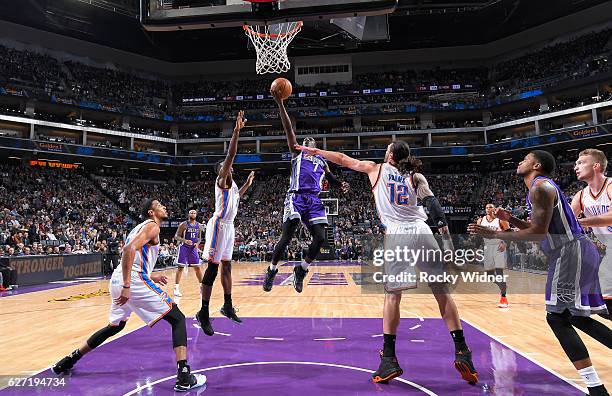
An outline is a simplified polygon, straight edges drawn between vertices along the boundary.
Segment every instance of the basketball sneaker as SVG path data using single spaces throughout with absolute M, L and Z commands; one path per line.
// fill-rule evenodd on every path
M 263 290 L 267 292 L 271 291 L 272 289 L 274 280 L 277 273 L 278 273 L 278 269 L 274 270 L 273 270 L 268 267 L 266 273 L 266 274 L 263 285 Z
M 589 396 L 610 396 L 606 389 L 603 385 L 599 385 L 601 386 L 587 388 L 589 392 L 588 395 Z
M 509 306 L 508 300 L 507 297 L 502 297 L 501 296 L 500 301 L 498 305 L 498 308 L 508 308 Z
M 224 316 L 233 321 L 237 323 L 242 323 L 242 320 L 237 316 L 235 307 L 226 307 L 224 306 L 220 309 L 220 313 Z
M 189 366 L 184 366 L 182 370 L 177 373 L 177 377 L 175 385 L 174 390 L 180 392 L 185 392 L 195 388 L 200 387 L 205 385 L 207 380 L 206 376 L 202 374 L 191 374 Z
M 466 381 L 471 385 L 475 385 L 478 381 L 478 374 L 472 362 L 472 355 L 471 351 L 467 350 L 468 351 L 460 351 L 456 352 L 455 357 L 454 365 L 457 370 L 461 375 L 462 379 Z
M 212 327 L 209 316 L 206 312 L 205 312 L 201 310 L 196 314 L 196 319 L 198 323 L 203 331 L 207 336 L 212 336 L 214 335 L 214 331 Z
M 52 372 L 57 375 L 60 375 L 68 373 L 73 367 L 76 362 L 74 358 L 70 355 L 68 355 L 61 359 L 61 360 L 51 367 Z
M 295 290 L 299 293 L 301 293 L 303 289 L 303 283 L 304 279 L 308 273 L 308 270 L 303 269 L 301 265 L 298 265 L 294 267 L 293 274 L 294 275 L 293 280 L 293 285 Z
M 380 350 L 380 357 L 381 361 L 378 369 L 372 376 L 373 382 L 386 384 L 391 380 L 403 374 L 403 371 L 399 365 L 397 358 L 395 356 L 391 357 L 387 357 L 383 356 L 383 352 Z

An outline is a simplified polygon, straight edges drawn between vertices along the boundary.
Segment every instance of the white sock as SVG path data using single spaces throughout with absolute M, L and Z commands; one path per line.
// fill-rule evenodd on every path
M 578 370 L 578 372 L 582 378 L 585 382 L 586 386 L 589 388 L 596 387 L 602 385 L 601 381 L 596 371 L 593 366 L 590 366 L 583 369 Z
M 308 263 L 304 261 L 302 261 L 301 264 L 302 269 L 307 270 L 310 264 L 311 263 Z
M 179 289 L 179 284 L 175 284 L 175 285 L 174 289 L 178 291 Z
M 271 269 L 269 270 L 275 271 L 277 269 L 277 265 L 273 264 L 270 264 L 269 268 Z

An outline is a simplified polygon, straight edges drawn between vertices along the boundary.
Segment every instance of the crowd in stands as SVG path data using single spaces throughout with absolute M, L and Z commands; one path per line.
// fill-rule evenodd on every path
M 147 197 L 157 197 L 168 209 L 170 219 L 183 221 L 189 208 L 198 209 L 198 220 L 204 225 L 214 212 L 213 172 L 181 175 L 175 179 L 161 181 L 162 176 L 112 169 L 92 172 L 83 168 L 75 170 L 48 169 L 22 165 L 0 165 L 0 256 L 15 256 L 49 254 L 107 253 L 108 249 L 107 240 L 114 230 L 122 239 L 138 219 L 139 204 Z M 526 188 L 516 173 L 516 161 L 501 161 L 484 172 L 475 165 L 447 166 L 443 174 L 425 172 L 431 189 L 444 207 L 472 207 L 472 216 L 483 216 L 486 203 L 508 208 L 519 218 L 527 218 L 525 203 Z M 288 169 L 278 168 L 275 173 L 263 172 L 256 174 L 254 184 L 243 199 L 236 220 L 236 249 L 238 259 L 242 261 L 269 260 L 276 242 L 280 236 L 285 195 L 288 185 Z M 361 256 L 363 237 L 382 234 L 383 230 L 370 193 L 370 183 L 365 175 L 349 171 L 333 169 L 340 179 L 349 183 L 351 190 L 347 195 L 332 188 L 324 197 L 338 199 L 338 215 L 334 217 L 334 239 L 337 259 L 354 260 Z M 569 199 L 585 184 L 576 180 L 572 166 L 578 151 L 556 153 L 559 168 L 554 178 Z M 289 246 L 286 259 L 299 261 L 310 239 L 307 230 L 302 226 Z M 165 232 L 160 249 L 160 263 L 171 264 L 177 248 L 171 233 Z M 237 171 L 234 176 L 237 184 L 241 186 L 248 172 Z M 607 150 L 607 156 L 612 158 L 612 151 Z
M 146 76 L 113 68 L 96 67 L 72 61 L 61 61 L 48 55 L 0 46 L 0 86 L 18 89 L 41 91 L 60 100 L 67 99 L 98 105 L 103 109 L 154 118 L 194 116 L 202 113 L 213 118 L 228 119 L 239 109 L 263 111 L 263 118 L 268 117 L 267 110 L 274 112 L 275 105 L 272 100 L 223 100 L 240 96 L 266 95 L 272 78 L 227 81 L 195 80 L 171 81 L 155 76 Z M 313 87 L 294 86 L 294 92 L 360 92 L 341 96 L 295 97 L 288 100 L 288 107 L 304 112 L 317 108 L 332 111 L 342 108 L 342 114 L 358 114 L 369 109 L 381 114 L 403 112 L 408 104 L 423 106 L 430 108 L 444 107 L 444 103 L 429 103 L 430 86 L 449 86 L 453 84 L 472 84 L 475 95 L 471 102 L 466 96 L 455 100 L 462 103 L 482 102 L 497 96 L 506 96 L 527 89 L 541 88 L 561 79 L 573 79 L 607 71 L 610 67 L 608 62 L 592 62 L 593 58 L 603 53 L 612 33 L 611 28 L 578 37 L 566 42 L 557 43 L 517 58 L 498 63 L 490 68 L 436 69 L 410 69 L 356 74 L 351 83 L 334 85 L 320 84 Z M 206 109 L 191 109 L 183 104 L 183 99 L 191 97 L 215 97 L 220 101 L 206 102 Z M 363 93 L 365 89 L 390 88 L 394 91 L 378 94 Z M 409 91 L 416 86 L 427 87 L 425 91 Z M 156 131 L 143 129 L 137 133 L 155 134 Z M 115 124 L 110 127 L 121 129 L 122 125 Z M 168 132 L 158 131 L 162 136 Z

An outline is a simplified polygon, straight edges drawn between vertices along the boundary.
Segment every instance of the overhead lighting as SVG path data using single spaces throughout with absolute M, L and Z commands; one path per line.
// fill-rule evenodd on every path
M 106 168 L 112 168 L 112 166 L 103 164 L 102 166 Z
M 482 161 L 478 160 L 473 160 L 472 163 L 479 163 Z
M 11 159 L 15 159 L 20 160 L 21 158 L 22 157 L 10 156 L 7 158 Z

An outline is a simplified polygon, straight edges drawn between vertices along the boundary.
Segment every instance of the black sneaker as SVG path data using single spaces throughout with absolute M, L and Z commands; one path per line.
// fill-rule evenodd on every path
M 303 289 L 303 283 L 304 279 L 308 273 L 308 269 L 304 270 L 301 265 L 298 265 L 294 267 L 293 274 L 294 275 L 293 280 L 293 285 L 295 289 L 298 293 L 301 293 Z
M 588 395 L 591 396 L 610 396 L 606 389 L 604 385 L 599 385 L 601 386 L 587 388 L 589 392 Z
M 478 381 L 478 374 L 472 362 L 472 354 L 469 350 L 467 351 L 462 351 L 456 352 L 455 358 L 454 365 L 457 370 L 461 375 L 462 379 L 466 381 L 471 385 L 475 385 Z
M 220 313 L 231 320 L 237 323 L 242 323 L 242 320 L 236 315 L 236 311 L 235 307 L 230 307 L 226 308 L 224 305 L 220 310 Z
M 278 273 L 278 269 L 274 270 L 271 270 L 268 266 L 266 273 L 265 279 L 263 285 L 263 290 L 267 292 L 271 291 L 273 286 L 274 279 L 277 273 Z
M 372 376 L 373 382 L 386 384 L 391 380 L 403 374 L 403 371 L 399 365 L 398 361 L 396 357 L 384 357 L 381 350 L 380 355 L 381 361 L 378 369 Z
M 71 356 L 67 356 L 63 358 L 53 366 L 51 368 L 52 372 L 57 375 L 65 374 L 69 372 L 73 367 L 75 363 L 74 359 Z
M 207 336 L 213 336 L 214 332 L 210 320 L 209 315 L 204 312 L 201 309 L 196 315 L 196 319 L 198 323 L 203 331 Z
M 174 390 L 180 392 L 185 392 L 195 388 L 200 387 L 205 385 L 207 380 L 206 376 L 202 374 L 191 374 L 189 366 L 185 366 L 182 372 L 177 373 L 177 377 L 175 385 Z

